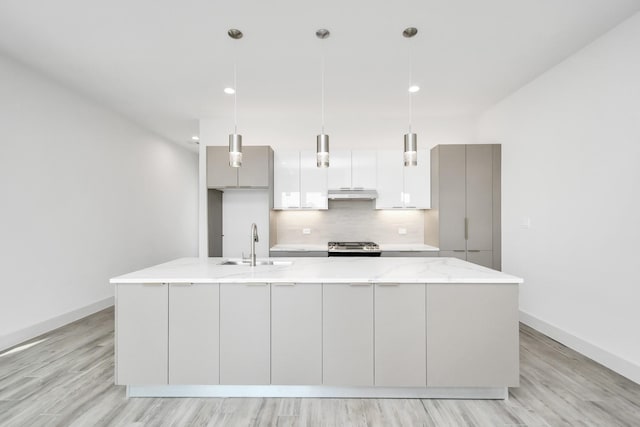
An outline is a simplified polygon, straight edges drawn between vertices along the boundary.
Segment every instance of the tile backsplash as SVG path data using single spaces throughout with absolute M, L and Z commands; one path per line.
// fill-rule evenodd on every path
M 372 241 L 383 244 L 398 243 L 424 243 L 424 235 L 425 219 L 423 210 L 375 210 L 375 201 L 351 201 L 329 201 L 329 209 L 324 211 L 275 211 L 277 236 L 277 244 L 325 244 L 330 241 Z M 303 234 L 303 229 L 309 229 L 311 234 Z M 403 229 L 407 234 L 399 234 L 399 229 Z

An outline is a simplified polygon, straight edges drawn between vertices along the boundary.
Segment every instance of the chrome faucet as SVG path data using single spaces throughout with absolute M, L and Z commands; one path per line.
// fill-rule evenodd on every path
M 252 223 L 251 228 L 251 244 L 250 261 L 250 265 L 252 266 L 256 266 L 256 262 L 255 243 L 259 241 L 259 238 L 257 229 L 257 225 L 254 223 Z

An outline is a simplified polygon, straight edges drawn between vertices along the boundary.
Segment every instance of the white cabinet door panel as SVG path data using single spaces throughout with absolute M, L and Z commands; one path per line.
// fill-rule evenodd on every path
M 219 285 L 211 283 L 201 284 L 169 284 L 169 384 L 194 384 L 203 385 L 219 383 Z
M 300 208 L 300 152 L 296 150 L 277 150 L 274 154 L 274 209 Z
M 271 322 L 271 383 L 279 385 L 322 385 L 322 284 L 277 284 L 273 283 L 271 287 L 272 318 Z
M 342 284 L 325 284 L 323 288 L 323 385 L 362 386 L 374 386 L 374 374 L 373 359 L 374 355 L 373 340 L 373 285 L 369 284 L 356 285 Z
M 375 150 L 354 150 L 352 153 L 351 163 L 352 171 L 352 188 L 373 189 L 377 188 L 377 154 Z
M 418 150 L 418 161 L 417 166 L 408 167 L 404 167 L 404 206 L 407 208 L 427 209 L 431 207 L 430 186 L 430 152 L 426 150 Z
M 330 189 L 351 188 L 351 151 L 347 150 L 331 150 L 330 155 L 330 166 L 328 169 L 328 188 Z
M 398 150 L 379 150 L 377 153 L 377 188 L 378 196 L 376 200 L 376 209 L 382 209 L 403 208 L 403 162 L 402 151 Z
M 270 288 L 267 283 L 260 284 L 220 284 L 220 384 L 257 385 L 265 385 L 270 383 Z
M 300 151 L 300 187 L 301 203 L 300 207 L 304 208 L 323 209 L 328 209 L 327 190 L 328 180 L 327 176 L 328 172 L 328 168 L 317 168 L 316 151 Z

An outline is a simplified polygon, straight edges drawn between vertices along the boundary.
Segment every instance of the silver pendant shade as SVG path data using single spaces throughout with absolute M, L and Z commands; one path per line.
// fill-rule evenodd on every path
M 234 133 L 229 135 L 229 166 L 232 167 L 237 168 L 242 166 L 242 135 L 237 133 L 237 63 L 234 62 L 234 93 L 233 91 L 234 99 Z M 228 32 L 228 36 L 237 41 L 243 37 L 243 33 L 237 29 L 230 29 Z
M 325 86 L 325 63 L 324 54 L 323 52 L 321 64 L 321 99 L 322 125 L 321 132 L 316 139 L 316 152 L 317 168 L 328 168 L 330 164 L 329 159 L 330 156 L 329 151 L 329 135 L 324 133 L 324 108 Z M 330 35 L 329 29 L 320 29 L 315 32 L 317 38 L 321 40 L 327 39 Z

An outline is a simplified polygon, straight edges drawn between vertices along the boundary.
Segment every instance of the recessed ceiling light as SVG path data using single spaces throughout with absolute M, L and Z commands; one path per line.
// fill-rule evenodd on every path
M 415 93 L 419 91 L 420 89 L 420 87 L 416 85 L 413 85 L 409 87 L 408 91 L 411 93 Z
M 190 138 L 194 141 L 198 142 L 200 140 L 199 136 L 193 136 Z
M 235 89 L 230 87 L 226 87 L 225 89 L 224 87 L 224 93 L 228 94 L 230 95 L 235 93 Z

